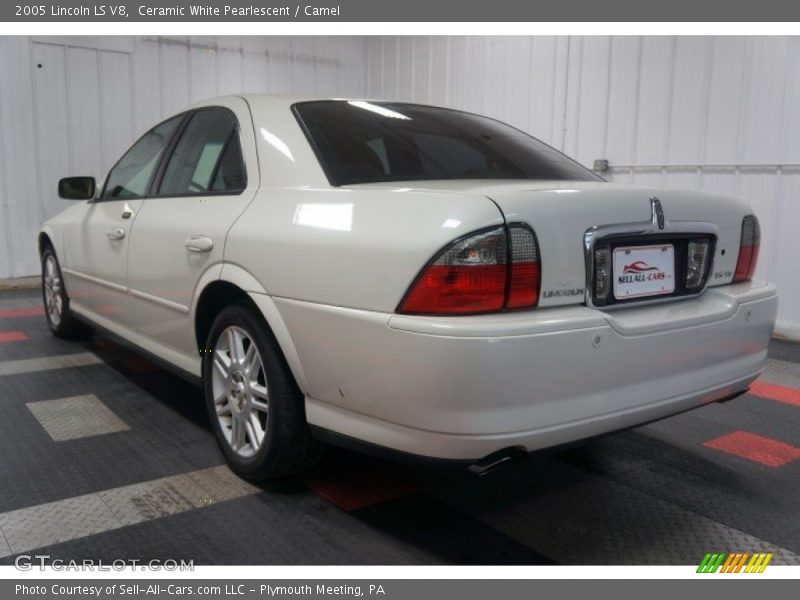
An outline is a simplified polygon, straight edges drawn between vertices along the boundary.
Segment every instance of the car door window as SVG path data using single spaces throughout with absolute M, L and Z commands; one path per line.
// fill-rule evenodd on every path
M 206 195 L 210 193 L 228 193 L 242 191 L 246 185 L 237 125 L 234 115 L 227 108 L 199 109 L 192 117 L 181 136 L 167 164 L 158 192 L 158 196 Z
M 145 197 L 155 169 L 165 149 L 180 123 L 184 115 L 178 115 L 156 126 L 139 139 L 123 156 L 110 171 L 101 198 L 106 199 L 127 199 Z

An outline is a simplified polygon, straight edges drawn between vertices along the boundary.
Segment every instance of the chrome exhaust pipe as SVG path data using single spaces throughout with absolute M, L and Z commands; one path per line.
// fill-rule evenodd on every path
M 467 470 L 469 474 L 479 477 L 485 476 L 502 468 L 518 462 L 528 455 L 520 448 L 508 448 L 492 453 L 470 465 Z

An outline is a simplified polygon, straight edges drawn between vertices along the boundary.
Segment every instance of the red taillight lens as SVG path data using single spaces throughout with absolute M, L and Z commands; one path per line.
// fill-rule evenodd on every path
M 757 218 L 753 215 L 749 215 L 744 217 L 742 225 L 741 243 L 736 267 L 733 279 L 733 283 L 748 281 L 752 279 L 757 263 L 760 246 L 760 227 Z
M 508 227 L 500 227 L 474 234 L 456 241 L 442 251 L 419 275 L 399 307 L 398 312 L 414 314 L 475 314 L 500 311 L 506 308 L 534 307 L 538 301 L 539 285 L 539 272 L 538 249 L 534 234 L 527 226 L 515 224 Z

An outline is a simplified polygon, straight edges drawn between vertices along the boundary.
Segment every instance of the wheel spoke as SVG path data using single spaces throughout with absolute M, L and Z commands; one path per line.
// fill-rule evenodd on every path
M 251 415 L 246 424 L 247 432 L 251 444 L 254 450 L 260 448 L 263 438 L 263 433 L 260 426 L 260 423 L 255 415 Z
M 227 392 L 224 388 L 220 393 L 217 394 L 215 398 L 214 403 L 216 407 L 216 414 L 219 416 L 226 416 L 232 414 L 232 409 Z
M 221 375 L 225 378 L 228 376 L 231 364 L 231 360 L 226 353 L 220 350 L 216 350 L 214 354 L 214 365 L 219 371 Z
M 245 372 L 253 377 L 257 375 L 257 370 L 261 367 L 255 344 L 251 341 L 243 359 L 243 365 Z
M 231 444 L 233 449 L 237 451 L 241 449 L 245 442 L 245 430 L 240 420 L 234 417 L 231 422 Z
M 250 400 L 250 405 L 253 410 L 265 413 L 269 413 L 269 407 L 268 402 L 259 400 L 255 398 Z
M 228 344 L 232 362 L 236 364 L 241 364 L 244 357 L 244 350 L 241 336 L 233 327 L 228 330 Z

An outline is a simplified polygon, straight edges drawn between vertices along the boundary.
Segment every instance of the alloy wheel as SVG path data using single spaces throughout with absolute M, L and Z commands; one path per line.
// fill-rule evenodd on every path
M 61 321 L 63 312 L 63 300 L 61 292 L 61 279 L 55 257 L 51 254 L 46 257 L 44 265 L 44 281 L 45 307 L 53 326 L 58 327 Z
M 223 434 L 231 449 L 244 459 L 252 457 L 263 447 L 267 434 L 267 422 L 269 414 L 269 397 L 266 376 L 263 361 L 254 341 L 247 331 L 237 326 L 229 326 L 220 335 L 213 350 L 212 365 L 212 390 L 216 414 Z

